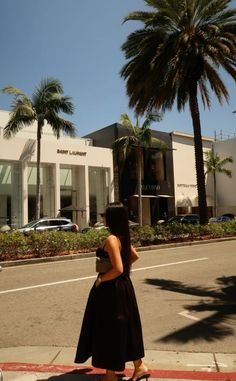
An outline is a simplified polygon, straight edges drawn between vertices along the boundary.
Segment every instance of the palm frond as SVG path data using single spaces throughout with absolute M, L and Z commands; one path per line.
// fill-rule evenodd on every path
M 32 96 L 32 101 L 35 106 L 35 108 L 39 108 L 40 106 L 41 105 L 47 103 L 47 102 L 50 98 L 52 94 L 62 94 L 63 92 L 63 87 L 61 81 L 55 78 L 51 77 L 45 77 L 47 78 L 42 79 L 39 85 L 35 89 Z
M 45 115 L 45 118 L 51 126 L 54 134 L 58 139 L 63 131 L 66 135 L 73 137 L 77 136 L 76 135 L 76 129 L 73 123 L 60 117 L 56 112 L 52 112 L 51 109 L 49 113 Z
M 52 93 L 49 97 L 47 102 L 46 105 L 46 109 L 48 110 L 52 109 L 51 110 L 57 113 L 64 112 L 62 113 L 71 114 L 71 116 L 74 112 L 74 108 L 75 109 L 70 97 L 64 96 L 63 96 L 60 94 L 56 93 Z
M 27 125 L 31 125 L 36 119 L 36 116 L 35 111 L 29 99 L 23 95 L 18 98 L 14 99 L 14 100 L 12 104 L 12 110 L 10 113 L 10 118 L 7 124 L 4 129 L 4 137 L 6 138 L 10 138 L 16 135 L 18 131 L 19 131 Z
M 204 106 L 210 107 L 210 97 L 207 86 L 208 81 L 219 102 L 228 101 L 228 90 L 218 74 L 219 67 L 223 67 L 235 81 L 236 79 L 235 63 L 236 59 L 236 10 L 229 8 L 230 0 L 191 0 L 187 1 L 161 0 L 147 0 L 146 4 L 154 10 L 146 13 L 135 12 L 127 16 L 127 20 L 140 20 L 144 25 L 143 29 L 131 33 L 121 47 L 128 61 L 121 70 L 121 76 L 126 80 L 127 92 L 129 99 L 129 104 L 138 114 L 143 115 L 148 110 L 156 109 L 165 111 L 172 108 L 177 97 L 177 104 L 178 110 L 182 110 L 188 101 L 189 82 L 193 77 L 197 82 Z
M 20 89 L 10 86 L 6 87 L 4 87 L 4 88 L 0 90 L 4 93 L 5 93 L 18 96 L 25 96 L 25 95 Z

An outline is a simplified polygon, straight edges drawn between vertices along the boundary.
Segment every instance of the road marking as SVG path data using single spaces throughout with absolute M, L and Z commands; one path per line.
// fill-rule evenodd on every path
M 21 291 L 32 289 L 45 287 L 57 285 L 62 284 L 79 281 L 96 278 L 98 276 L 95 275 L 86 277 L 71 279 L 62 281 L 54 282 L 50 283 L 40 284 L 32 286 L 25 287 L 13 289 L 9 289 L 4 291 L 0 291 L 0 294 L 4 294 L 9 293 Z
M 187 261 L 172 262 L 170 263 L 157 265 L 145 267 L 134 269 L 132 269 L 132 272 L 146 270 L 161 267 L 166 267 L 176 265 L 188 263 L 202 261 L 208 260 L 208 258 L 196 258 L 198 259 L 186 260 Z
M 13 289 L 3 290 L 5 291 L 0 291 L 0 294 L 5 294 L 10 293 L 27 290 L 38 288 L 47 287 L 62 284 L 76 282 L 90 279 L 94 279 L 98 276 L 96 275 L 92 275 L 94 276 L 89 276 L 85 277 L 77 278 L 61 281 L 54 282 L 25 287 Z M 209 258 L 199 258 L 195 259 L 169 263 L 145 267 L 140 268 L 132 269 L 132 272 L 142 271 L 145 270 L 157 268 L 162 267 L 166 267 L 170 266 L 183 264 L 190 263 L 207 260 Z
M 205 321 L 192 315 L 189 314 L 191 313 L 187 310 L 182 310 L 184 311 L 177 313 L 180 315 L 195 321 L 199 321 L 204 324 L 208 324 L 209 323 Z M 231 325 L 224 322 L 221 322 L 222 325 L 232 328 L 232 326 Z
M 182 310 L 184 311 L 177 313 L 182 316 L 183 316 L 192 320 L 199 321 L 200 321 L 200 319 L 196 317 L 195 317 L 192 315 L 190 315 L 190 312 L 186 310 Z

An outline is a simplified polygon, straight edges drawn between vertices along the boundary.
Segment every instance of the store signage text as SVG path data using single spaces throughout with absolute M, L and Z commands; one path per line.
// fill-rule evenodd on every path
M 60 154 L 67 155 L 82 156 L 86 156 L 87 152 L 79 151 L 69 150 L 57 149 L 57 153 Z
M 183 187 L 187 188 L 192 187 L 190 188 L 195 188 L 198 186 L 195 184 L 177 184 L 177 187 Z

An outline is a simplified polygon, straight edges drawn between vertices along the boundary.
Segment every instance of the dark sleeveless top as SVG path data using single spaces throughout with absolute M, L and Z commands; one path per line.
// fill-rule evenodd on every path
M 96 257 L 103 258 L 109 258 L 109 255 L 104 248 L 104 246 L 102 247 L 97 248 L 96 253 Z

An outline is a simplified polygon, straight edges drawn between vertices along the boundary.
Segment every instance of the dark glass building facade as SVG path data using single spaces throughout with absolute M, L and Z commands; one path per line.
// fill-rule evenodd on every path
M 161 140 L 169 147 L 167 151 L 163 152 L 155 148 L 142 149 L 142 197 L 143 219 L 143 224 L 155 224 L 158 220 L 168 218 L 175 214 L 174 189 L 173 168 L 172 145 L 170 133 L 152 130 L 152 136 Z M 136 153 L 135 148 L 131 148 L 126 158 L 122 151 L 117 152 L 113 152 L 114 172 L 114 188 L 115 200 L 120 201 L 127 205 L 129 210 L 131 220 L 137 221 L 138 217 L 138 184 L 137 175 L 138 171 Z M 113 124 L 84 136 L 84 138 L 89 138 L 93 140 L 93 146 L 111 148 L 115 140 L 121 137 L 128 135 L 128 130 L 118 123 Z

